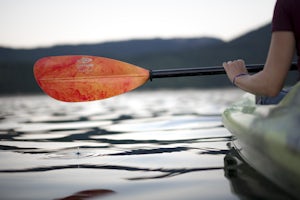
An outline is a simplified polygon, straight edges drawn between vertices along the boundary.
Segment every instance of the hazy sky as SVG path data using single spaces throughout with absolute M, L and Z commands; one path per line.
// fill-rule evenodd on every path
M 229 40 L 241 34 L 271 22 L 274 7 L 276 0 L 0 0 L 0 46 L 21 47 L 29 48 L 27 47 L 47 46 L 58 44 L 67 44 L 90 43 L 117 40 L 160 37 L 160 38 L 209 36 L 218 37 L 225 40 Z

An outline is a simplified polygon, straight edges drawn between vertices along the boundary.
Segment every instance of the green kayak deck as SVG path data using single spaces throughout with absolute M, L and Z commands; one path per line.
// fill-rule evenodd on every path
M 234 139 L 233 143 L 236 149 L 244 160 L 252 167 L 276 184 L 294 196 L 299 198 L 300 194 L 300 83 L 298 83 L 282 101 L 279 105 L 273 105 L 263 106 L 255 104 L 255 96 L 247 94 L 239 101 L 225 110 L 222 117 L 224 125 L 233 135 Z

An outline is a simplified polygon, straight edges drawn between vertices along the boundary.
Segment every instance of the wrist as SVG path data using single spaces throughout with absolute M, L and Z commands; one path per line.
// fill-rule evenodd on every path
M 237 78 L 244 76 L 250 75 L 247 73 L 241 73 L 237 75 L 232 79 L 232 84 L 235 86 L 237 86 L 236 83 Z

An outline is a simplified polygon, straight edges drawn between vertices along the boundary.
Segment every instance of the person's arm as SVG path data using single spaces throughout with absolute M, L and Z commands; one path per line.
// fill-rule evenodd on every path
M 253 94 L 263 96 L 276 96 L 282 89 L 294 55 L 295 47 L 295 40 L 293 32 L 285 31 L 281 31 L 272 33 L 271 42 L 266 62 L 263 70 L 253 75 L 238 76 L 235 80 L 235 85 L 244 90 Z M 245 64 L 243 60 L 239 60 L 235 61 L 230 61 L 222 64 L 228 76 L 231 81 L 239 74 L 248 73 L 245 67 Z

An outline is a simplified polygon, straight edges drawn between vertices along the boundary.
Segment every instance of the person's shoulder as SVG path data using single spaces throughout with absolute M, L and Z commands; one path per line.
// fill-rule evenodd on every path
M 275 11 L 277 8 L 277 10 L 281 10 L 285 12 L 290 13 L 296 12 L 298 15 L 300 12 L 300 0 L 277 0 L 276 3 Z
M 300 5 L 300 0 L 277 0 L 276 3 L 278 5 L 286 7 L 298 5 Z
M 300 0 L 276 0 L 278 1 L 284 6 L 291 8 L 298 9 L 300 9 Z

